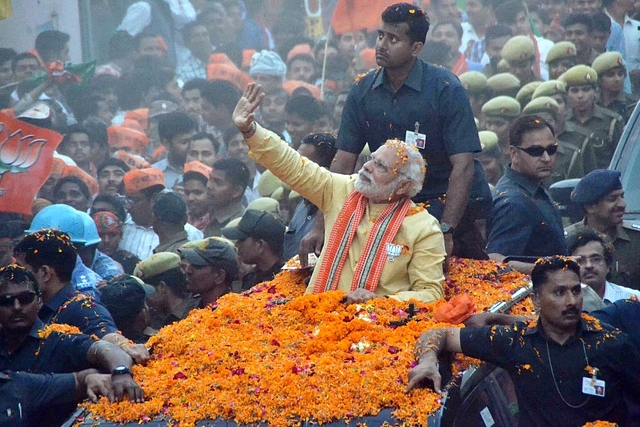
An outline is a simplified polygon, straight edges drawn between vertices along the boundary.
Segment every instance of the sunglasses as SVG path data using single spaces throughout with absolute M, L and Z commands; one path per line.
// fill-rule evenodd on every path
M 546 152 L 550 157 L 557 153 L 559 145 L 556 143 L 545 147 L 537 145 L 529 146 L 531 147 L 524 148 L 517 146 L 515 148 L 523 151 L 533 157 L 541 157 Z
M 0 307 L 11 307 L 15 305 L 15 301 L 18 300 L 21 306 L 27 305 L 33 303 L 37 296 L 35 292 L 24 292 L 19 294 L 13 295 L 7 295 L 0 297 Z

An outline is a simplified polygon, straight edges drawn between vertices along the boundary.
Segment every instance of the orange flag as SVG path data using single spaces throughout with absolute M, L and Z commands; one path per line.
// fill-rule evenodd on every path
M 336 34 L 342 34 L 362 30 L 372 31 L 377 29 L 381 23 L 381 14 L 387 7 L 398 2 L 398 0 L 339 0 L 334 10 L 331 20 L 331 25 Z
M 31 215 L 31 205 L 39 189 L 47 179 L 51 171 L 54 151 L 62 140 L 62 135 L 50 130 L 34 126 L 0 113 L 0 210 L 27 215 Z

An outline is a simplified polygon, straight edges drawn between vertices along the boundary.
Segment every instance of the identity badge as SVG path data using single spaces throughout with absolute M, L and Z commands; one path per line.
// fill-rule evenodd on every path
M 600 380 L 588 377 L 584 377 L 582 383 L 582 392 L 585 394 L 600 397 L 605 397 L 605 387 L 606 385 L 604 380 Z
M 416 120 L 415 126 L 413 131 L 407 130 L 405 136 L 405 142 L 411 145 L 413 145 L 420 149 L 424 149 L 426 146 L 426 135 L 419 132 L 419 128 L 420 124 Z

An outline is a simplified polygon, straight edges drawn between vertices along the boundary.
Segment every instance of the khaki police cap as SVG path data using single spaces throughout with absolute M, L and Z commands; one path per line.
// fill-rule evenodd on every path
M 541 96 L 530 101 L 523 109 L 523 114 L 551 113 L 556 119 L 560 107 L 558 103 L 552 98 L 545 96 Z
M 159 252 L 139 262 L 134 269 L 133 275 L 145 281 L 168 271 L 179 268 L 180 264 L 180 257 L 178 254 L 171 252 Z
M 523 35 L 519 35 L 513 37 L 506 42 L 502 50 L 501 56 L 511 65 L 521 63 L 534 57 L 535 57 L 535 47 L 533 41 L 528 37 Z
M 499 73 L 487 79 L 487 88 L 493 93 L 501 93 L 511 91 L 517 91 L 521 87 L 521 83 L 517 77 L 510 73 Z
M 581 64 L 575 66 L 571 68 L 561 75 L 559 79 L 564 82 L 567 87 L 585 85 L 596 85 L 598 78 L 596 71 L 592 68 L 586 65 Z
M 563 81 L 557 80 L 548 80 L 548 81 L 541 83 L 535 90 L 533 94 L 532 99 L 536 99 L 537 97 L 544 96 L 548 97 L 560 94 L 566 94 L 566 87 Z
M 572 58 L 576 58 L 577 54 L 576 47 L 572 42 L 566 41 L 560 41 L 555 44 L 549 51 L 545 59 L 546 64 L 563 59 Z
M 265 211 L 271 213 L 279 213 L 280 207 L 279 202 L 271 197 L 259 197 L 254 200 L 247 205 L 247 210 L 256 210 Z
M 498 141 L 499 139 L 496 133 L 492 131 L 484 130 L 478 132 L 478 134 L 482 149 L 482 152 L 489 150 L 494 147 L 498 145 Z
M 482 107 L 482 113 L 488 117 L 505 117 L 514 118 L 519 116 L 521 111 L 521 107 L 518 101 L 512 97 L 502 96 L 498 96 L 486 102 Z
M 497 67 L 498 72 L 502 73 L 506 73 L 508 71 L 509 67 L 508 61 L 505 59 L 503 58 L 498 62 Z
M 593 62 L 592 67 L 600 77 L 606 72 L 619 67 L 625 67 L 625 64 L 621 54 L 615 50 L 610 52 L 605 52 L 599 55 Z
M 516 100 L 523 106 L 527 104 L 532 98 L 534 92 L 537 88 L 543 81 L 535 81 L 529 83 L 525 85 L 520 89 L 516 95 Z
M 459 76 L 459 79 L 466 91 L 471 94 L 482 94 L 485 92 L 487 85 L 487 77 L 483 73 L 476 71 L 470 71 L 464 73 Z
M 261 197 L 273 197 L 274 191 L 275 193 L 277 189 L 281 188 L 283 184 L 273 173 L 268 170 L 265 170 L 260 177 L 257 188 L 259 193 Z

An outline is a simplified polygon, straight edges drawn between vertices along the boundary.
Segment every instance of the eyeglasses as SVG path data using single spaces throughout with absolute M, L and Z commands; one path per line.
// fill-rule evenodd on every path
M 520 147 L 515 145 L 515 148 L 523 151 L 529 155 L 533 157 L 541 157 L 546 152 L 550 156 L 556 155 L 559 145 L 556 143 L 546 147 L 535 145 L 525 148 Z
M 18 300 L 21 306 L 27 305 L 33 303 L 36 298 L 37 294 L 33 292 L 24 292 L 19 294 L 13 295 L 5 295 L 0 298 L 0 307 L 10 307 L 14 306 L 16 300 Z
M 589 264 L 593 265 L 597 264 L 601 264 L 605 262 L 605 257 L 601 255 L 593 255 L 589 256 L 583 256 L 577 257 L 577 261 L 579 265 L 585 265 L 585 266 Z

